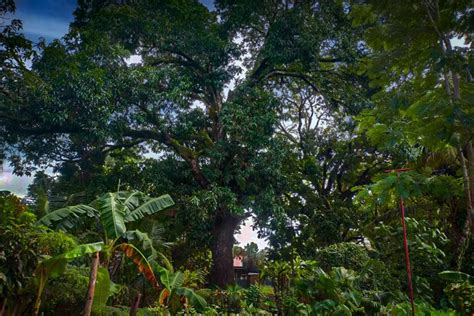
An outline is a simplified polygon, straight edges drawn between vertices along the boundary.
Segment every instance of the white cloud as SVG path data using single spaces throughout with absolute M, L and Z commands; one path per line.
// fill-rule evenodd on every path
M 8 171 L 4 171 L 0 176 L 0 190 L 5 190 L 9 191 L 18 196 L 22 197 L 26 195 L 28 186 L 32 183 L 33 178 L 25 176 L 20 177 L 15 175 Z
M 241 226 L 240 233 L 235 235 L 236 240 L 239 242 L 240 246 L 244 247 L 246 245 L 252 242 L 255 242 L 260 250 L 264 249 L 268 246 L 268 242 L 264 239 L 258 238 L 257 232 L 251 228 L 253 224 L 254 226 L 254 222 L 252 218 L 248 218 Z

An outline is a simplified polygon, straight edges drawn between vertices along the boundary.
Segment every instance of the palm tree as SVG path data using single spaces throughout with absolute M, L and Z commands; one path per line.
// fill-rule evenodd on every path
M 103 265 L 108 266 L 111 259 L 115 253 L 122 252 L 136 264 L 138 269 L 155 288 L 159 289 L 158 282 L 148 260 L 138 248 L 129 241 L 134 240 L 139 241 L 144 248 L 152 250 L 152 256 L 156 255 L 151 238 L 145 233 L 138 230 L 128 230 L 126 225 L 154 214 L 175 204 L 170 195 L 164 195 L 157 198 L 151 198 L 139 191 L 129 192 L 120 191 L 115 193 L 106 193 L 87 205 L 82 204 L 59 209 L 49 213 L 40 219 L 37 224 L 65 230 L 70 230 L 86 219 L 94 219 L 101 225 L 103 241 L 100 248 L 96 250 L 91 270 L 90 282 L 87 301 L 84 315 L 89 315 L 92 305 L 99 262 L 99 251 L 104 254 Z M 38 300 L 42 294 L 39 290 Z

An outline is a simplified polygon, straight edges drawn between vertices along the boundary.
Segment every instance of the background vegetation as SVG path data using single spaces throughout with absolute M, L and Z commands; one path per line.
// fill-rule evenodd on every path
M 434 1 L 430 0 L 288 1 L 217 0 L 213 11 L 194 0 L 79 1 L 68 34 L 49 43 L 29 41 L 22 33 L 22 21 L 5 18 L 16 9 L 13 0 L 3 0 L 0 5 L 0 150 L 18 175 L 35 175 L 25 200 L 3 191 L 0 197 L 0 315 L 128 314 L 133 315 L 199 314 L 216 315 L 235 313 L 246 315 L 406 315 L 410 308 L 398 199 L 404 198 L 417 315 L 471 315 L 474 311 L 474 157 L 473 10 L 471 1 Z M 268 248 L 259 250 L 255 244 L 236 246 L 234 236 L 243 222 L 251 217 L 260 236 L 269 242 Z M 260 281 L 245 288 L 234 285 L 233 256 L 242 256 L 245 268 L 260 272 Z M 140 55 L 140 63 L 129 63 L 131 55 Z M 407 167 L 406 173 L 386 172 Z

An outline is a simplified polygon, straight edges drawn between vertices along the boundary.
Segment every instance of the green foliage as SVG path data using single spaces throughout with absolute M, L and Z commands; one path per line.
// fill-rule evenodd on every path
M 56 256 L 45 259 L 38 264 L 35 270 L 35 277 L 37 284 L 37 291 L 34 309 L 35 313 L 38 313 L 40 308 L 43 292 L 50 277 L 56 277 L 64 273 L 68 262 L 86 255 L 96 253 L 102 250 L 104 245 L 102 241 L 97 243 L 89 244 L 81 244 L 66 252 Z
M 448 316 L 452 315 L 453 316 L 458 314 L 450 309 L 438 309 L 426 302 L 420 301 L 415 301 L 415 308 L 416 314 L 421 315 L 427 315 L 425 316 L 431 315 L 442 316 L 446 315 Z M 384 307 L 381 312 L 389 315 L 400 316 L 409 314 L 411 311 L 411 307 L 410 303 L 406 302 L 407 303 L 391 304 Z
M 0 152 L 20 176 L 51 165 L 57 174 L 53 177 L 37 172 L 27 200 L 36 204 L 29 208 L 13 195 L 0 194 L 0 302 L 6 314 L 29 314 L 33 304 L 37 314 L 42 300 L 45 314 L 73 314 L 82 308 L 87 282 L 87 254 L 102 252 L 94 303 L 95 313 L 127 314 L 132 296 L 142 293 L 144 309 L 138 314 L 194 314 L 219 315 L 224 313 L 298 315 L 405 315 L 409 309 L 399 204 L 404 198 L 417 311 L 421 315 L 447 315 L 473 313 L 471 218 L 474 158 L 471 151 L 474 121 L 473 56 L 473 13 L 471 1 L 420 1 L 400 0 L 321 1 L 217 0 L 212 11 L 198 1 L 165 0 L 143 1 L 79 1 L 70 30 L 62 39 L 34 45 L 21 34 L 22 21 L 8 18 L 15 8 L 13 0 L 0 3 Z M 252 218 L 260 236 L 268 239 L 269 251 L 259 251 L 254 243 L 239 251 L 248 270 L 260 270 L 261 282 L 271 282 L 271 287 L 257 284 L 245 289 L 234 286 L 229 261 L 234 242 L 232 236 L 246 218 Z M 139 54 L 143 62 L 128 65 L 126 58 Z M 400 174 L 384 170 L 404 167 L 411 169 Z M 208 283 L 225 290 L 203 289 Z M 154 291 L 161 286 L 158 300 Z
M 157 254 L 152 241 L 148 235 L 137 230 L 127 232 L 125 216 L 132 214 L 127 222 L 135 221 L 142 218 L 146 215 L 151 215 L 174 204 L 171 198 L 167 195 L 152 200 L 140 192 L 117 192 L 103 195 L 91 203 L 95 208 L 83 205 L 72 206 L 54 211 L 54 215 L 48 214 L 37 222 L 40 224 L 58 224 L 62 227 L 71 227 L 75 224 L 70 218 L 77 219 L 80 215 L 88 217 L 92 215 L 101 221 L 104 232 L 104 241 L 92 244 L 82 244 L 69 251 L 43 261 L 37 266 L 36 275 L 39 284 L 35 310 L 39 310 L 42 293 L 49 277 L 61 274 L 65 271 L 67 262 L 87 254 L 103 251 L 106 256 L 106 262 L 117 251 L 122 251 L 137 266 L 139 271 L 149 280 L 154 287 L 158 287 L 158 283 L 151 266 L 148 260 L 139 249 L 132 244 L 125 242 L 129 239 L 131 240 L 138 239 L 144 249 L 151 251 L 151 259 L 156 260 Z M 99 310 L 104 309 L 114 286 L 110 280 L 109 271 L 104 268 L 100 268 L 98 274 L 96 296 L 93 309 Z
M 447 266 L 445 249 L 448 244 L 448 240 L 446 235 L 432 224 L 425 220 L 416 220 L 412 218 L 406 218 L 411 264 L 414 277 L 415 290 L 418 297 L 422 297 L 429 302 L 433 299 L 433 288 L 440 288 L 439 278 L 435 277 L 439 272 L 444 270 Z M 391 225 L 377 225 L 372 231 L 367 233 L 373 243 L 373 246 L 377 253 L 377 258 L 385 263 L 389 263 L 391 268 L 388 272 L 394 277 L 402 282 L 406 279 L 405 264 L 405 260 L 403 254 L 403 239 L 402 228 L 397 220 Z
M 474 310 L 474 305 L 471 303 L 474 302 L 474 278 L 470 275 L 462 272 L 456 271 L 443 271 L 438 274 L 440 278 L 449 282 L 448 286 L 444 289 L 450 304 L 454 309 L 463 315 L 468 315 L 472 314 Z
M 349 242 L 345 243 L 334 244 L 321 249 L 317 252 L 316 259 L 321 267 L 326 271 L 327 271 L 334 267 L 343 267 L 347 269 L 358 271 L 367 265 L 369 260 L 370 259 L 366 249 L 362 246 L 356 244 L 354 243 Z
M 40 218 L 37 224 L 47 226 L 51 226 L 58 221 L 57 228 L 67 229 L 71 229 L 76 225 L 77 221 L 86 216 L 91 218 L 98 215 L 95 209 L 87 205 L 77 205 L 75 206 L 70 206 L 53 211 Z
M 35 225 L 35 218 L 20 201 L 17 197 L 4 193 L 0 198 L 2 221 L 0 227 L 1 255 L 0 275 L 2 276 L 0 285 L 2 296 L 9 300 L 7 311 L 16 308 L 27 314 L 25 309 L 32 305 L 36 296 L 35 309 L 39 309 L 42 293 L 50 276 L 57 276 L 65 270 L 67 262 L 95 250 L 101 245 L 77 246 L 75 239 L 63 232 L 55 232 L 40 226 Z M 20 298 L 14 301 L 15 296 Z
M 469 284 L 474 285 L 474 277 L 468 274 L 462 272 L 456 271 L 443 271 L 438 274 L 441 279 L 455 283 L 461 283 L 466 282 Z
M 125 226 L 126 223 L 139 220 L 146 216 L 152 215 L 175 204 L 168 194 L 157 198 L 150 198 L 139 192 L 119 192 L 115 193 L 108 193 L 91 202 L 92 206 L 84 205 L 68 206 L 68 207 L 56 210 L 46 215 L 37 222 L 41 224 L 70 229 L 74 227 L 76 221 L 82 217 L 91 217 L 100 218 L 104 230 L 106 242 L 109 239 L 113 240 L 117 239 L 125 234 L 127 230 Z
M 38 244 L 40 248 L 40 252 L 45 255 L 52 256 L 56 256 L 66 252 L 73 249 L 77 245 L 75 238 L 62 231 L 47 231 L 40 235 L 38 239 Z
M 248 308 L 256 307 L 258 308 L 261 307 L 262 301 L 262 293 L 260 287 L 257 285 L 252 284 L 245 292 L 245 303 Z
M 179 271 L 175 272 L 160 267 L 159 269 L 160 281 L 164 288 L 160 293 L 159 298 L 159 303 L 169 308 L 172 313 L 175 313 L 188 305 L 188 303 L 194 307 L 201 310 L 207 306 L 207 303 L 204 298 L 192 289 L 184 286 L 185 280 L 185 274 Z M 183 304 L 181 298 L 185 300 Z
M 45 287 L 42 308 L 46 315 L 50 315 L 74 313 L 74 312 L 83 308 L 85 301 L 85 293 L 87 293 L 90 269 L 87 267 L 82 267 L 68 266 L 64 273 L 59 276 L 50 279 L 47 287 Z
M 290 278 L 292 274 L 292 270 L 290 265 L 288 262 L 278 261 L 268 262 L 268 263 L 264 265 L 260 273 L 260 278 L 264 280 L 265 279 L 269 279 L 271 282 L 273 288 L 273 292 L 275 297 L 275 302 L 279 314 L 284 312 L 283 300 L 286 295 L 287 297 L 290 287 Z
M 12 312 L 16 305 L 20 311 L 26 312 L 24 309 L 30 304 L 34 296 L 33 273 L 42 257 L 41 248 L 47 248 L 48 252 L 50 250 L 49 245 L 43 243 L 42 247 L 40 247 L 38 240 L 44 232 L 43 229 L 39 228 L 34 225 L 35 217 L 20 200 L 18 197 L 7 193 L 0 194 L 0 295 L 8 300 L 6 310 Z
M 474 311 L 474 284 L 467 282 L 453 283 L 448 285 L 444 290 L 447 296 L 449 302 L 452 307 L 458 312 L 462 315 L 471 315 Z

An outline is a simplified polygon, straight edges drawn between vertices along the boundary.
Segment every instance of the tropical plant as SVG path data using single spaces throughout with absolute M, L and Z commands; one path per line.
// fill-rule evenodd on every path
M 35 272 L 35 277 L 37 280 L 37 293 L 34 308 L 34 315 L 39 315 L 42 294 L 47 282 L 50 277 L 58 276 L 66 271 L 67 263 L 70 261 L 84 256 L 88 254 L 97 253 L 103 249 L 104 243 L 99 241 L 98 243 L 77 245 L 75 248 L 60 255 L 43 260 L 38 265 Z
M 153 243 L 148 234 L 137 230 L 127 230 L 126 223 L 130 223 L 154 214 L 175 204 L 168 194 L 157 198 L 150 198 L 138 191 L 130 192 L 107 193 L 96 199 L 89 205 L 79 205 L 62 208 L 47 214 L 38 221 L 37 225 L 47 225 L 65 229 L 72 229 L 79 221 L 89 218 L 94 218 L 101 223 L 103 235 L 103 242 L 93 244 L 101 246 L 95 250 L 104 254 L 103 265 L 108 266 L 111 260 L 117 252 L 121 252 L 132 260 L 138 269 L 153 286 L 158 289 L 159 285 L 149 260 L 157 260 L 157 254 L 153 247 Z M 78 251 L 61 255 L 44 261 L 40 266 L 40 284 L 37 301 L 38 311 L 42 291 L 46 282 L 47 277 L 57 270 L 57 264 L 64 270 L 66 259 L 70 256 L 79 256 L 89 252 L 83 252 L 84 249 L 90 249 L 88 245 L 79 245 Z M 140 243 L 142 249 L 151 249 L 151 256 L 147 258 L 131 241 L 136 241 Z M 110 280 L 109 272 L 105 269 L 102 273 L 108 274 L 102 278 Z M 93 268 L 94 274 L 98 270 Z M 104 306 L 107 300 L 103 299 Z M 109 288 L 104 285 L 105 290 Z M 90 277 L 95 278 L 95 274 Z
M 48 284 L 45 288 L 43 294 L 41 307 L 41 311 L 45 316 L 62 315 L 70 315 L 84 308 L 85 296 L 87 292 L 89 280 L 89 268 L 83 265 L 76 266 L 69 264 L 63 274 L 49 278 Z M 98 277 L 99 281 L 100 284 L 100 277 Z
M 19 198 L 3 191 L 0 195 L 0 293 L 3 312 L 12 314 L 16 313 L 21 314 L 31 313 L 30 308 L 33 302 L 37 279 L 34 273 L 43 258 L 48 258 L 73 249 L 76 245 L 75 239 L 65 233 L 52 231 L 46 228 L 35 225 L 36 218 L 22 202 Z
M 164 287 L 159 294 L 159 304 L 163 305 L 174 314 L 179 310 L 183 309 L 187 309 L 189 304 L 194 307 L 202 310 L 208 305 L 204 298 L 191 288 L 185 286 L 185 274 L 179 270 L 175 272 L 162 267 L 158 268 L 161 283 Z
M 452 307 L 456 309 L 462 315 L 472 315 L 474 312 L 474 277 L 466 273 L 458 271 L 443 271 L 438 274 L 440 278 L 451 283 L 444 289 L 444 290 Z
M 53 211 L 38 220 L 37 224 L 68 230 L 74 228 L 79 222 L 89 218 L 93 218 L 101 224 L 104 243 L 106 247 L 104 250 L 108 250 L 108 259 L 115 250 L 127 251 L 130 256 L 141 255 L 134 245 L 121 242 L 124 241 L 135 241 L 139 243 L 143 249 L 151 249 L 153 257 L 155 254 L 152 240 L 148 234 L 137 229 L 128 231 L 126 225 L 157 213 L 175 204 L 170 196 L 166 195 L 156 198 L 151 198 L 140 192 L 136 191 L 132 192 L 128 192 L 106 193 L 95 200 L 88 205 L 80 205 L 70 206 Z
M 275 261 L 273 262 L 269 262 L 265 264 L 260 274 L 260 278 L 263 280 L 267 278 L 270 280 L 273 288 L 275 297 L 276 305 L 279 315 L 285 314 L 284 313 L 283 298 L 288 294 L 292 272 L 291 266 L 286 262 Z
M 350 314 L 354 312 L 365 312 L 362 303 L 362 293 L 356 288 L 356 281 L 358 276 L 354 271 L 348 270 L 342 267 L 334 267 L 328 273 L 320 268 L 312 269 L 306 273 L 304 277 L 296 281 L 296 290 L 301 301 L 312 304 L 313 315 L 330 315 L 334 313 Z

